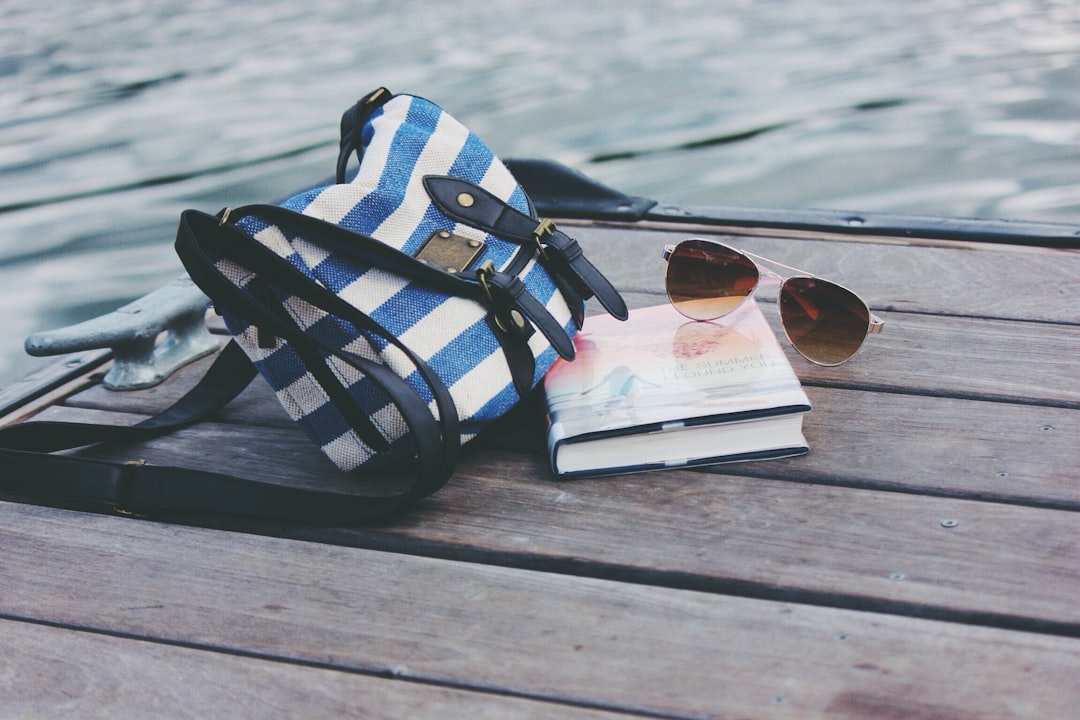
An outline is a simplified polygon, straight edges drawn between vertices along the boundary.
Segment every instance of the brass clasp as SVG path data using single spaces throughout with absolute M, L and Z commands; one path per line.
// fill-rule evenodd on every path
M 493 261 L 489 259 L 483 262 L 477 269 L 477 277 L 484 292 L 489 302 L 494 304 L 494 298 L 487 281 L 487 278 L 494 274 L 495 270 Z
M 549 259 L 544 246 L 543 242 L 554 234 L 557 225 L 551 220 L 546 218 L 541 221 L 533 232 L 532 236 L 540 254 L 543 259 L 547 260 Z

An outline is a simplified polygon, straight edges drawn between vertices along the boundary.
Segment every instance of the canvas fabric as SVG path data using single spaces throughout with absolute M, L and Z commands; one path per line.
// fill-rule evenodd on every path
M 520 246 L 447 218 L 430 200 L 421 181 L 425 175 L 451 176 L 476 183 L 519 211 L 532 215 L 528 197 L 505 166 L 477 136 L 429 100 L 398 94 L 374 111 L 363 129 L 361 163 L 349 182 L 329 184 L 302 192 L 281 203 L 285 207 L 365 234 L 411 255 L 435 231 L 446 230 L 487 244 L 477 263 L 490 259 L 498 269 L 504 269 Z M 520 400 L 498 341 L 486 321 L 486 312 L 481 303 L 435 291 L 378 268 L 364 267 L 327 253 L 323 248 L 250 215 L 236 224 L 298 269 L 381 324 L 429 364 L 449 389 L 459 415 L 462 443 L 471 439 L 488 423 L 504 414 Z M 414 452 L 403 417 L 384 392 L 355 368 L 331 355 L 320 353 L 320 358 L 391 444 L 390 452 L 376 452 L 357 435 L 312 373 L 296 348 L 278 338 L 267 344 L 256 327 L 227 312 L 223 315 L 229 330 L 269 384 L 290 416 L 341 470 L 398 463 Z M 425 397 L 434 416 L 439 417 L 431 392 L 406 355 L 379 337 L 368 334 L 294 296 L 268 288 L 289 315 L 304 331 L 335 347 L 384 364 Z M 568 306 L 544 267 L 531 261 L 518 276 L 572 338 L 576 329 Z M 527 342 L 535 360 L 535 386 L 557 355 L 543 334 L 536 331 Z M 251 274 L 231 260 L 221 258 L 215 266 L 245 292 L 268 292 L 267 288 L 250 288 Z

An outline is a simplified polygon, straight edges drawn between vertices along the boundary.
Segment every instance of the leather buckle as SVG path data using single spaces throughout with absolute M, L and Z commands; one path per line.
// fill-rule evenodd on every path
M 524 331 L 528 325 L 528 321 L 520 310 L 513 306 L 505 310 L 506 318 L 504 319 L 496 308 L 496 301 L 489 285 L 489 278 L 493 276 L 496 271 L 493 263 L 490 259 L 485 261 L 477 268 L 477 277 L 489 304 L 492 308 L 491 315 L 498 329 L 504 333 Z

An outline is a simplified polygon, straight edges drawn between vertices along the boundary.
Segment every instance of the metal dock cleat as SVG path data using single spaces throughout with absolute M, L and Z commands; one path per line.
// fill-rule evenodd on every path
M 219 350 L 219 341 L 206 329 L 205 320 L 208 299 L 186 274 L 172 282 L 107 314 L 70 326 L 31 335 L 25 342 L 25 351 L 32 356 L 49 356 L 100 348 L 111 348 L 114 357 L 112 366 L 103 378 L 103 384 L 111 390 L 132 390 L 155 386 L 184 365 Z

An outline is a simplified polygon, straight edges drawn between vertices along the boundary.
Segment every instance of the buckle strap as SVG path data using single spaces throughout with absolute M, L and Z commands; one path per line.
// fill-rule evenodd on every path
M 497 328 L 507 334 L 516 336 L 521 342 L 526 343 L 535 326 L 545 336 L 559 355 L 567 359 L 574 359 L 574 346 L 565 331 L 543 304 L 529 293 L 527 287 L 518 277 L 496 270 L 490 260 L 481 265 L 477 272 L 477 279 L 482 287 Z
M 544 247 L 555 252 L 547 252 L 554 264 L 562 269 L 564 273 L 583 296 L 587 298 L 594 295 L 609 314 L 620 320 L 626 320 L 628 316 L 628 309 L 622 297 L 605 276 L 588 260 L 578 242 L 560 230 L 555 230 L 546 236 Z
M 422 179 L 431 201 L 445 214 L 454 220 L 524 246 L 535 244 L 540 252 L 540 261 L 555 275 L 557 283 L 560 277 L 569 282 L 560 284 L 560 289 L 569 284 L 580 298 L 587 299 L 595 296 L 608 313 L 621 320 L 626 320 L 627 312 L 625 302 L 607 279 L 585 256 L 578 243 L 556 227 L 551 220 L 538 220 L 514 208 L 476 184 L 453 177 L 429 175 Z

